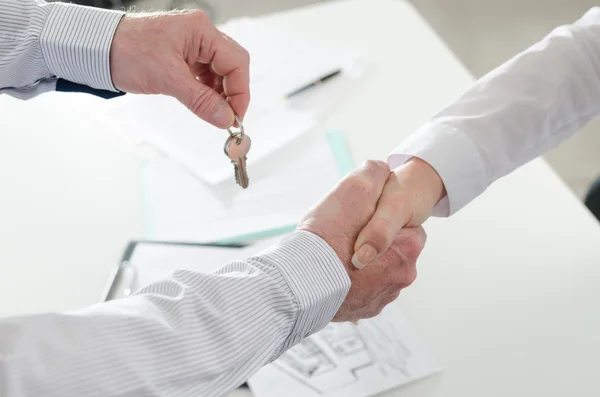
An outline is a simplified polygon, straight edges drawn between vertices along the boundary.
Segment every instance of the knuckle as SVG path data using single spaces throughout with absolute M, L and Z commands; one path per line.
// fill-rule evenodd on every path
M 425 246 L 427 239 L 427 234 L 425 230 L 422 226 L 420 226 L 415 229 L 419 236 L 422 248 L 421 248 L 422 250 Z
M 371 187 L 370 191 L 375 192 L 373 191 L 377 190 L 378 195 L 381 194 L 381 190 L 384 186 L 390 173 L 388 165 L 384 162 L 376 160 L 366 160 L 359 169 L 357 174 L 363 179 L 369 180 L 371 183 Z
M 412 229 L 403 229 L 403 235 L 399 242 L 400 248 L 406 260 L 410 262 L 416 262 L 417 259 L 422 251 L 424 247 L 425 240 L 423 235 L 418 230 Z
M 389 170 L 388 166 L 384 162 L 372 160 L 368 160 L 361 166 L 356 169 L 345 179 L 353 191 L 354 194 L 360 194 L 367 195 L 370 197 L 376 195 L 378 199 L 380 194 L 388 173 L 382 174 L 387 169 Z M 386 177 L 379 177 L 384 175 Z
M 392 288 L 395 293 L 399 292 L 399 291 L 408 286 L 407 281 L 406 275 L 401 272 L 397 272 L 392 279 Z
M 403 288 L 407 288 L 408 287 L 414 283 L 417 277 L 417 271 L 416 266 L 412 265 L 408 267 L 408 268 L 405 275 L 405 284 Z
M 352 185 L 353 194 L 358 195 L 371 195 L 374 190 L 374 185 L 372 181 L 368 178 L 362 175 L 358 175 L 354 177 L 353 176 Z
M 384 162 L 380 160 L 367 160 L 364 164 L 364 168 L 369 171 L 388 174 L 390 170 L 389 166 Z
M 250 64 L 250 55 L 249 51 L 245 49 L 246 48 L 240 46 L 241 50 L 241 54 L 242 60 L 245 64 Z
M 207 13 L 201 10 L 195 10 L 190 13 L 191 18 L 197 23 L 206 24 L 208 24 L 206 23 L 212 24 L 210 18 Z
M 399 293 L 403 289 L 409 287 L 416 280 L 417 274 L 416 266 L 413 262 L 409 264 L 401 264 L 398 266 L 394 265 L 390 279 L 390 289 L 395 293 Z
M 379 182 L 382 186 L 387 180 L 389 176 L 390 172 L 390 168 L 385 162 L 378 160 L 367 160 L 363 166 L 364 172 L 369 178 Z

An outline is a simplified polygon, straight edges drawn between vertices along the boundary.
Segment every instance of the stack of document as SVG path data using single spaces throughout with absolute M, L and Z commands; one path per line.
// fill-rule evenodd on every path
M 332 148 L 323 131 L 318 130 L 319 119 L 344 93 L 345 88 L 364 71 L 361 55 L 345 49 L 329 48 L 321 43 L 307 42 L 302 38 L 271 30 L 255 20 L 246 18 L 230 22 L 220 28 L 251 52 L 251 86 L 252 100 L 244 121 L 245 132 L 252 138 L 252 147 L 247 160 L 250 187 L 244 191 L 234 183 L 233 166 L 222 150 L 228 133 L 201 120 L 173 98 L 160 95 L 151 96 L 129 95 L 108 101 L 99 112 L 115 122 L 115 126 L 140 148 L 151 149 L 144 168 L 144 213 L 147 238 L 171 241 L 230 241 L 251 239 L 289 230 L 300 220 L 301 216 L 329 190 L 348 169 L 340 169 L 336 155 L 339 147 Z M 339 76 L 292 99 L 287 95 L 333 72 L 339 72 Z

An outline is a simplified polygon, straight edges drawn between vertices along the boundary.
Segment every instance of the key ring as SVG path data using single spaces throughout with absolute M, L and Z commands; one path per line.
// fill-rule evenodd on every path
M 231 127 L 227 128 L 227 130 L 231 138 L 235 136 L 237 140 L 236 139 L 236 143 L 239 145 L 243 139 L 245 134 L 243 125 L 240 119 L 235 115 L 234 114 L 235 120 L 239 126 L 240 131 L 235 133 L 231 131 Z
M 238 146 L 241 142 L 241 139 L 239 138 L 240 132 L 232 134 L 226 139 L 224 147 L 224 152 L 228 157 L 228 146 L 231 140 L 236 139 L 236 143 Z

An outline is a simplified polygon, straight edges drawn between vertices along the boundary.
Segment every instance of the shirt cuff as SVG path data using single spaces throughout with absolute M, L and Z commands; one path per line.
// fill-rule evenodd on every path
M 57 77 L 76 83 L 83 84 L 98 89 L 113 91 L 118 91 L 113 85 L 110 69 L 110 50 L 114 34 L 124 12 L 102 9 L 62 3 L 51 3 L 44 6 L 50 9 L 40 36 L 40 44 L 44 60 L 50 72 Z
M 388 164 L 392 170 L 403 164 L 413 157 L 417 157 L 431 165 L 440 176 L 445 186 L 447 195 L 439 201 L 433 210 L 432 216 L 444 217 L 452 215 L 462 208 L 480 194 L 489 186 L 491 178 L 486 165 L 473 141 L 463 132 L 452 127 L 438 122 L 430 122 L 419 129 L 414 133 L 389 155 Z
M 263 263 L 271 264 L 279 270 L 290 289 L 298 307 L 298 314 L 289 336 L 283 346 L 283 351 L 325 327 L 332 320 L 344 301 L 349 291 L 351 284 L 347 271 L 335 252 L 324 240 L 314 234 L 304 231 L 297 231 L 287 237 L 277 244 L 258 255 Z

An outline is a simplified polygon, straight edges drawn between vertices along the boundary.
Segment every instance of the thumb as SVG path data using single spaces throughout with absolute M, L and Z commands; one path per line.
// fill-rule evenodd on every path
M 226 100 L 213 89 L 197 80 L 193 75 L 186 64 L 183 64 L 170 90 L 173 96 L 177 99 L 196 115 L 205 121 L 219 128 L 230 128 L 234 123 L 234 112 Z
M 356 268 L 361 269 L 373 262 L 377 257 L 386 251 L 391 245 L 397 235 L 408 222 L 412 216 L 410 208 L 407 208 L 407 203 L 403 203 L 402 195 L 388 185 L 384 190 L 382 195 L 378 203 L 376 211 L 371 219 L 359 234 L 354 247 L 355 253 L 352 258 L 352 263 Z

